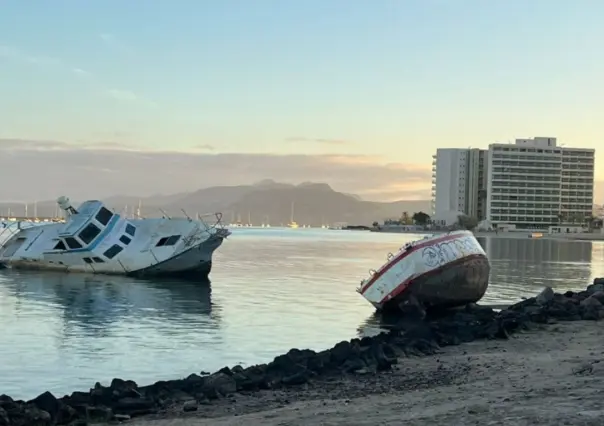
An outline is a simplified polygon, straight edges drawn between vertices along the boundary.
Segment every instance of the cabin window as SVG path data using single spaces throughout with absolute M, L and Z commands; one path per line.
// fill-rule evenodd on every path
M 175 244 L 179 240 L 181 236 L 179 235 L 172 235 L 174 236 L 166 237 L 162 237 L 158 242 L 155 247 L 167 246 L 171 246 Z
M 165 245 L 167 246 L 171 246 L 177 243 L 181 236 L 179 235 L 174 235 L 170 237 L 169 237 Z
M 82 248 L 82 246 L 75 238 L 71 237 L 66 237 L 65 240 L 66 245 L 71 249 L 77 249 Z
M 101 208 L 95 217 L 97 221 L 103 225 L 107 225 L 111 219 L 113 215 L 113 213 L 106 208 L 105 207 L 101 207 Z
M 66 250 L 67 248 L 62 240 L 60 240 L 55 246 L 53 249 L 54 250 Z
M 79 237 L 85 244 L 89 244 L 91 242 L 99 235 L 101 231 L 97 226 L 92 223 L 90 223 L 79 233 Z
M 92 260 L 96 263 L 104 263 L 104 260 L 101 258 L 97 257 L 93 257 Z
M 163 237 L 157 242 L 156 247 L 165 246 L 166 243 L 169 237 Z
M 128 245 L 131 241 L 131 239 L 125 235 L 122 235 L 119 240 L 121 242 L 125 245 Z
M 131 236 L 134 236 L 135 234 L 136 229 L 135 226 L 131 225 L 132 224 L 127 224 L 125 230 L 125 232 Z
M 124 249 L 120 246 L 116 244 L 115 244 L 103 253 L 106 258 L 111 259 L 113 258 L 123 250 Z
M 88 264 L 93 263 L 92 259 L 88 257 L 84 257 L 82 260 L 86 263 Z

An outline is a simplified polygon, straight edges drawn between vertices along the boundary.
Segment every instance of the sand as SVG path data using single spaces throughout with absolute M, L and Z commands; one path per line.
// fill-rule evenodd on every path
M 423 426 L 480 425 L 604 425 L 604 360 L 604 323 L 580 321 L 535 327 L 531 330 L 516 335 L 507 341 L 481 341 L 443 349 L 439 355 L 421 358 L 402 358 L 393 372 L 355 377 L 311 384 L 295 390 L 257 392 L 200 406 L 197 413 L 182 413 L 180 409 L 161 418 L 135 419 L 128 424 L 144 426 L 187 426 L 200 425 L 227 426 L 256 424 L 265 426 L 306 425 L 419 425 Z

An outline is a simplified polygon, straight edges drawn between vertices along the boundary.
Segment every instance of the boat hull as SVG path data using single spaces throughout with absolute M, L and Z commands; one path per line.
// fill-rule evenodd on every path
M 490 265 L 487 257 L 479 255 L 465 258 L 449 264 L 437 270 L 422 275 L 411 281 L 406 289 L 390 300 L 382 304 L 379 309 L 383 311 L 399 311 L 401 306 L 411 301 L 419 302 L 424 309 L 445 309 L 477 302 L 483 297 L 487 290 L 490 271 Z
M 183 252 L 176 256 L 146 268 L 131 272 L 127 275 L 143 278 L 158 277 L 193 278 L 191 279 L 207 278 L 211 271 L 212 263 L 212 256 L 215 250 L 219 248 L 223 241 L 222 237 L 214 235 L 203 242 Z
M 220 247 L 224 239 L 231 233 L 222 230 L 211 235 L 206 239 L 177 254 L 162 261 L 140 268 L 128 268 L 123 266 L 119 268 L 91 268 L 91 265 L 83 262 L 78 264 L 58 263 L 46 261 L 42 258 L 11 257 L 0 260 L 0 269 L 48 271 L 67 273 L 78 273 L 100 275 L 116 275 L 144 278 L 158 277 L 202 280 L 208 278 L 212 268 L 212 259 L 214 251 Z
M 467 231 L 459 231 L 428 238 L 411 243 L 403 248 L 395 255 L 391 255 L 386 263 L 368 279 L 364 281 L 358 291 L 380 311 L 392 311 L 401 310 L 402 306 L 410 302 L 418 303 L 425 309 L 449 308 L 475 302 L 481 299 L 487 290 L 490 272 L 490 264 L 486 254 L 472 233 Z

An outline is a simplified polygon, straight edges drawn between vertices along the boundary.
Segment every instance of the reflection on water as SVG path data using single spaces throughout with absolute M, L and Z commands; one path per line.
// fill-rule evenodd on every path
M 516 302 L 520 296 L 532 296 L 545 286 L 550 286 L 556 290 L 579 289 L 583 288 L 596 276 L 602 276 L 604 259 L 603 245 L 600 241 L 596 243 L 581 241 L 561 241 L 553 239 L 542 239 L 534 240 L 528 239 L 487 237 L 479 239 L 490 259 L 492 267 L 489 289 L 484 299 L 486 303 Z
M 174 281 L 147 281 L 114 277 L 0 271 L 0 318 L 3 328 L 0 350 L 2 354 L 0 392 L 28 398 L 46 389 L 59 393 L 88 388 L 97 380 L 107 381 L 116 376 L 131 378 L 144 383 L 239 363 L 265 362 L 291 347 L 309 347 L 319 350 L 354 336 L 360 324 L 364 331 L 377 327 L 371 306 L 354 291 L 360 280 L 384 262 L 386 255 L 414 237 L 410 235 L 322 230 L 237 229 L 217 253 L 211 284 Z M 595 276 L 604 276 L 604 243 L 492 238 L 480 239 L 492 261 L 491 283 L 485 300 L 490 303 L 509 302 L 535 293 L 545 284 L 561 289 L 581 288 Z

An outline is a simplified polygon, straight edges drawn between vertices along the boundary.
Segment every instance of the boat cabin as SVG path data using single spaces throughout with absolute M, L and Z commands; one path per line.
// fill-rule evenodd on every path
M 83 260 L 87 263 L 102 263 L 115 257 L 131 242 L 136 233 L 136 227 L 130 223 L 126 223 L 123 233 L 115 243 L 105 250 L 102 255 L 93 251 L 110 236 L 120 221 L 120 215 L 114 213 L 105 207 L 103 203 L 97 200 L 92 200 L 85 202 L 71 214 L 63 230 L 59 232 L 58 238 L 54 240 L 55 244 L 50 253 L 79 253 L 90 252 L 91 257 L 84 257 Z

